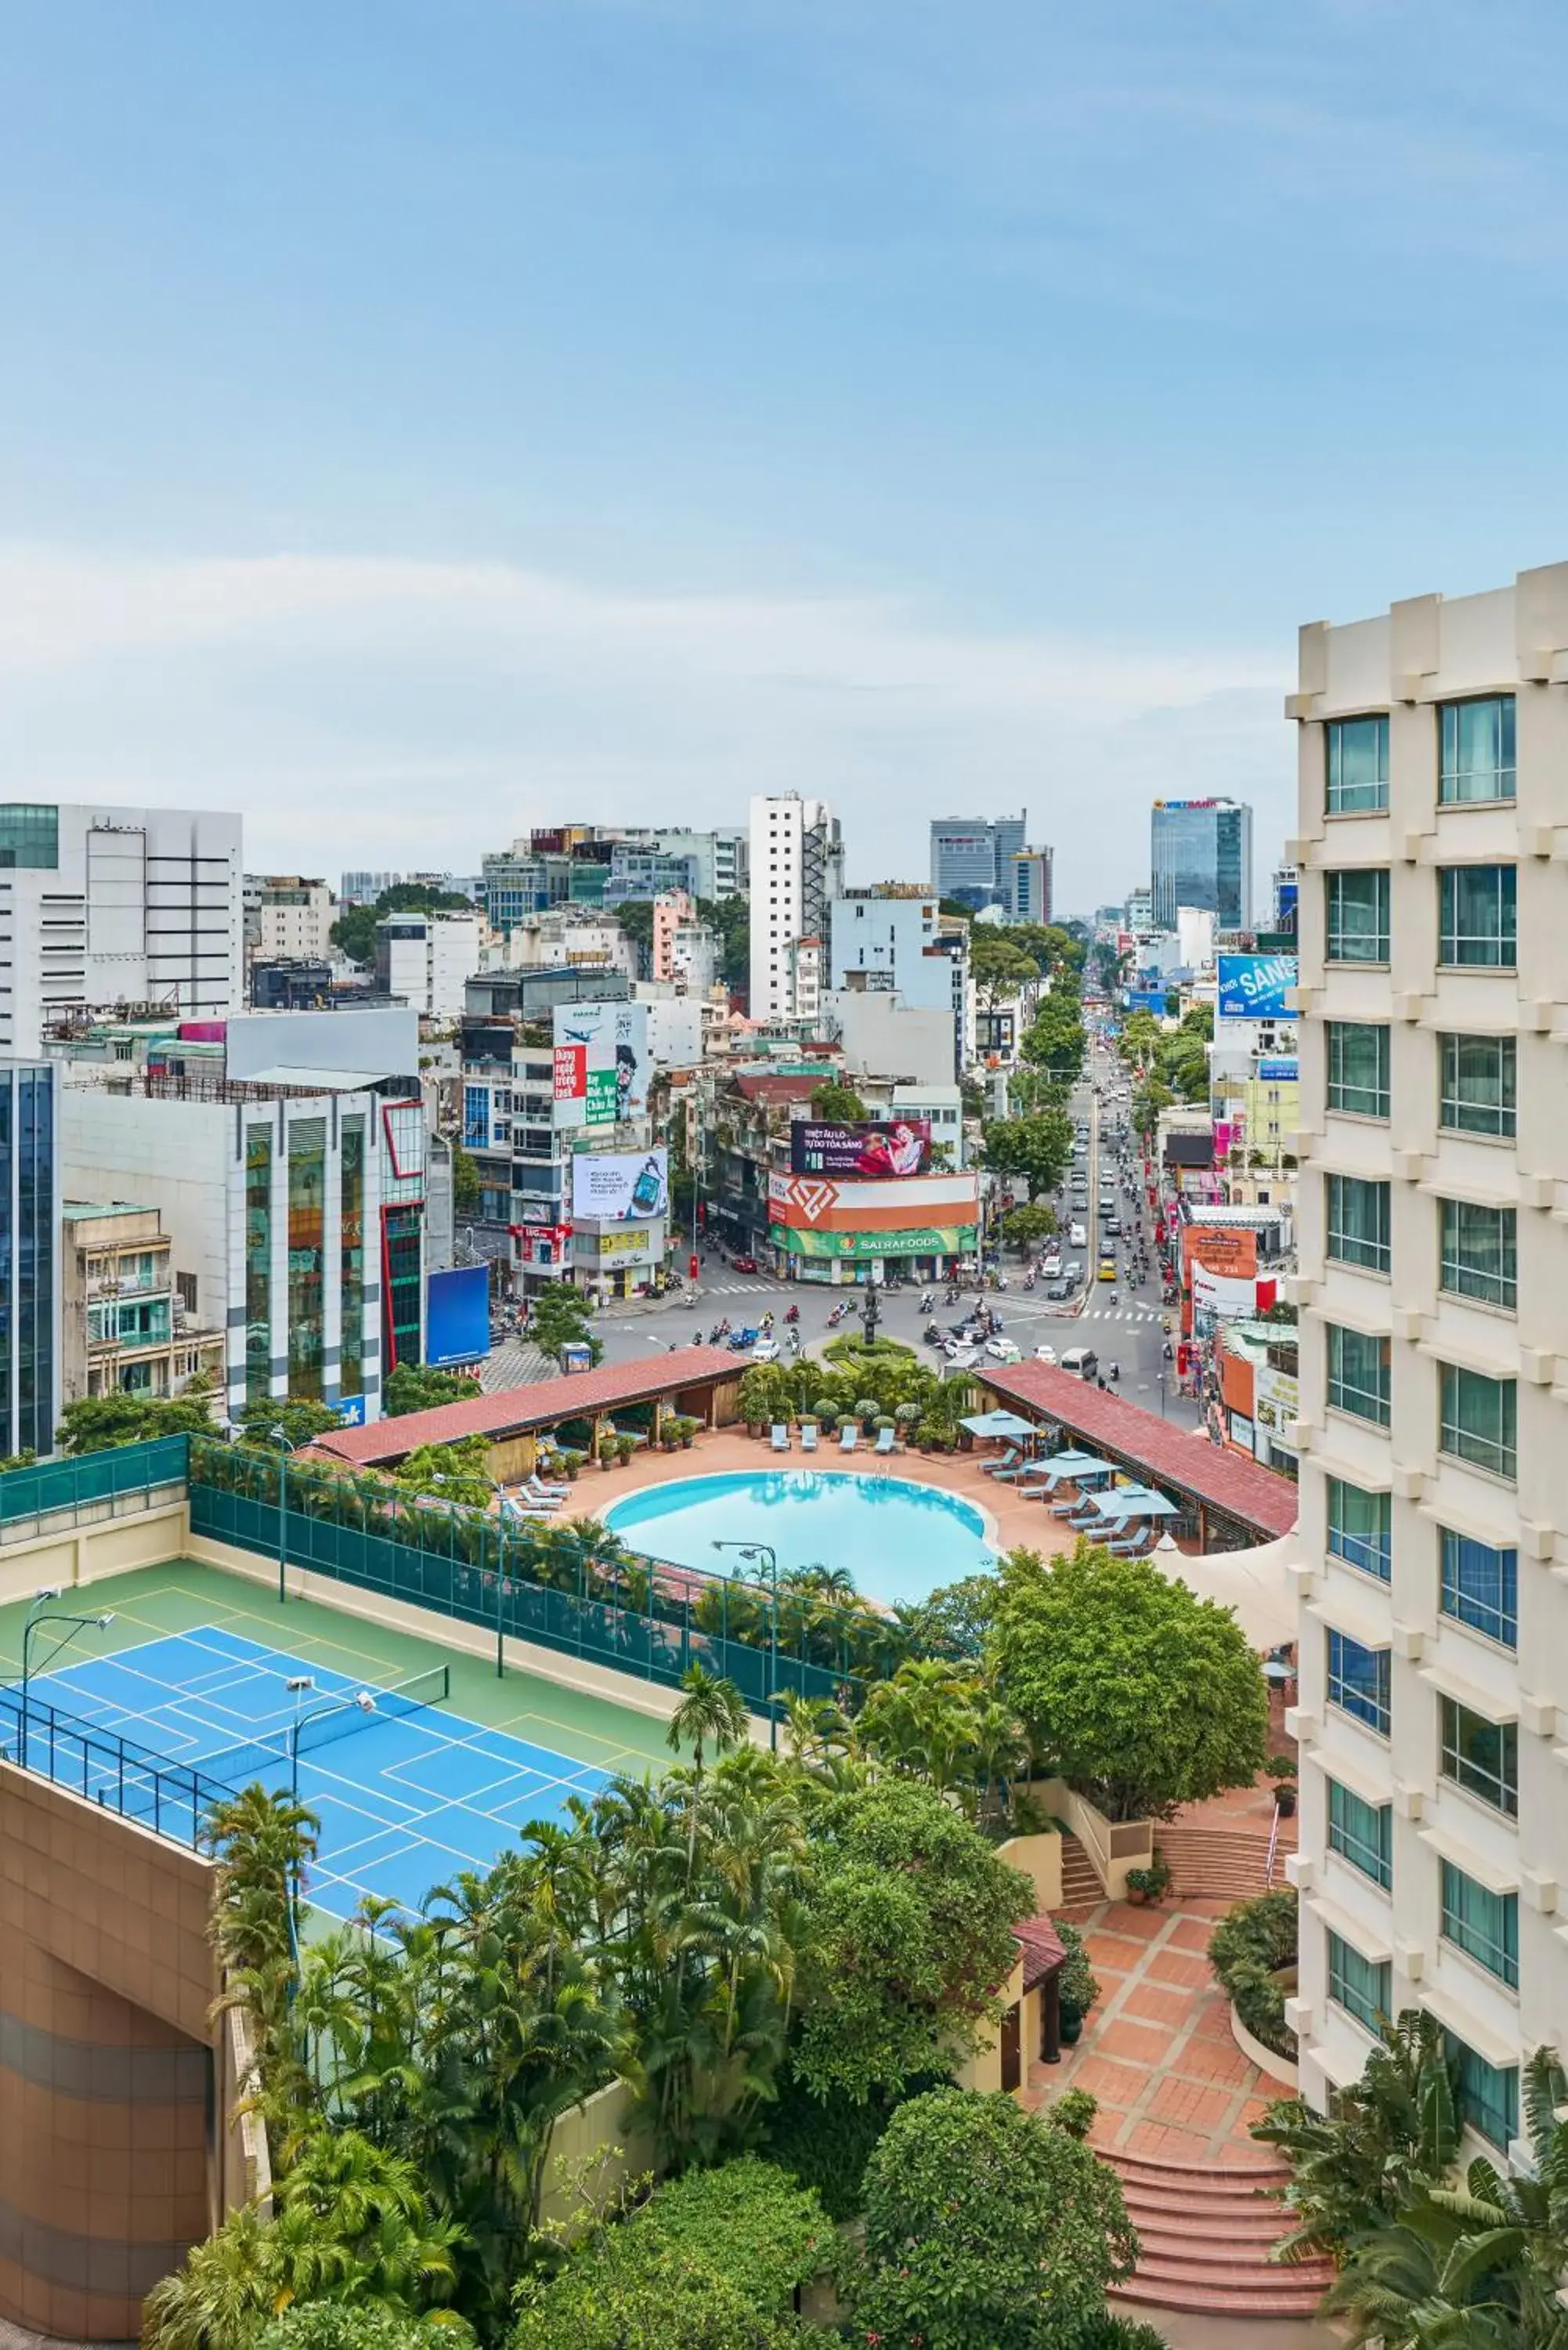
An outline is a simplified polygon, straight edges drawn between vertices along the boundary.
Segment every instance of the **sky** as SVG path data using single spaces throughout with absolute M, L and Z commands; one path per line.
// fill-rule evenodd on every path
M 481 852 L 555 820 L 742 823 L 749 793 L 792 788 L 829 798 L 844 824 L 850 879 L 925 878 L 929 817 L 1029 810 L 1031 836 L 1055 845 L 1058 908 L 1083 911 L 1147 878 L 1148 800 L 1225 791 L 1253 802 L 1261 881 L 1289 829 L 1293 745 L 1281 715 L 1301 621 L 1355 619 L 1412 593 L 1474 591 L 1567 554 L 1568 13 L 1542 0 L 0 0 L 0 795 L 239 807 L 252 868 L 337 873 L 347 865 L 476 871 Z

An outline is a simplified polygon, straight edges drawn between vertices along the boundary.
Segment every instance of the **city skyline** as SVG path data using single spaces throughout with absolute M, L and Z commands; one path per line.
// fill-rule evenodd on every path
M 8 796 L 235 806 L 261 868 L 351 863 L 373 807 L 389 866 L 462 868 L 555 805 L 613 821 L 648 798 L 710 825 L 757 791 L 805 790 L 841 811 L 854 880 L 919 869 L 923 828 L 948 807 L 1029 805 L 1058 852 L 1058 897 L 1083 907 L 1125 887 L 1116 835 L 1154 797 L 1226 793 L 1254 804 L 1262 853 L 1287 832 L 1291 752 L 1279 711 L 1297 618 L 1376 608 L 1438 576 L 1456 593 L 1555 551 L 1540 534 L 1556 506 L 1556 324 L 1537 304 L 1511 348 L 1509 435 L 1491 444 L 1480 498 L 1433 501 L 1429 483 L 1470 452 L 1487 380 L 1448 348 L 1445 290 L 1480 266 L 1514 290 L 1562 186 L 1557 20 L 1517 4 L 1490 12 L 1488 87 L 1477 90 L 1464 12 L 1325 9 L 1282 21 L 1173 23 L 1148 4 L 1106 23 L 1002 0 L 981 43 L 955 22 L 778 6 L 472 6 L 456 26 L 399 0 L 376 34 L 280 5 L 263 40 L 175 0 L 129 26 L 101 6 L 35 14 L 15 46 L 23 95 L 0 166 L 6 216 L 30 224 L 14 256 L 0 419 L 8 524 L 0 556 L 0 787 Z M 1329 283 L 1355 369 L 1303 341 L 1283 286 Z

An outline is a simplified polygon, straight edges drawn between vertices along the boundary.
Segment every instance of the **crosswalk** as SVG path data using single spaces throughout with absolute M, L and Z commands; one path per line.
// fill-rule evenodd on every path
M 1157 1311 L 1147 1307 L 1135 1305 L 1101 1308 L 1090 1305 L 1076 1318 L 1080 1324 L 1095 1322 L 1118 1322 L 1147 1324 L 1158 1320 L 1159 1316 Z

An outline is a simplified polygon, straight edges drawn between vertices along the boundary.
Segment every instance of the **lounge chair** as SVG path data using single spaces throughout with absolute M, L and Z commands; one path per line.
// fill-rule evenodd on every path
M 1147 1533 L 1140 1533 L 1122 1539 L 1109 1542 L 1103 1546 L 1112 1555 L 1120 1557 L 1137 1555 L 1147 1546 Z
M 568 1483 L 548 1483 L 532 1472 L 520 1482 L 519 1492 L 529 1501 L 555 1505 L 569 1497 L 571 1489 Z
M 897 1439 L 897 1428 L 888 1428 L 878 1430 L 874 1450 L 877 1454 L 884 1456 L 893 1453 L 896 1448 Z
M 503 1494 L 500 1499 L 500 1514 L 504 1518 L 515 1521 L 541 1521 L 553 1518 L 559 1504 L 540 1505 L 524 1503 L 509 1495 Z
M 982 1470 L 992 1476 L 1002 1477 L 1017 1474 L 1023 1464 L 1023 1456 L 1014 1445 L 1004 1451 L 993 1459 L 981 1463 Z
M 819 1426 L 813 1420 L 802 1424 L 800 1430 L 800 1446 L 803 1452 L 815 1452 L 818 1450 L 819 1439 Z
M 771 1450 L 774 1452 L 787 1452 L 790 1449 L 789 1429 L 786 1423 L 773 1423 L 771 1430 Z
M 842 1453 L 854 1453 L 857 1449 L 860 1427 L 857 1421 L 848 1420 L 844 1423 L 840 1437 L 840 1449 Z

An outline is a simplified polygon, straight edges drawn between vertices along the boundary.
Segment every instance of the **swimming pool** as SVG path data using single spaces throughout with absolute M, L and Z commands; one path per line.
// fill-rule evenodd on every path
M 815 1565 L 847 1568 L 861 1594 L 888 1603 L 917 1602 L 940 1587 L 995 1565 L 981 1513 L 972 1503 L 929 1486 L 892 1476 L 794 1469 L 706 1476 L 657 1486 L 617 1503 L 602 1514 L 628 1546 L 661 1560 L 712 1574 L 736 1572 L 753 1577 L 761 1572 L 729 1551 L 714 1552 L 713 1541 L 766 1543 L 776 1551 L 780 1572 Z

